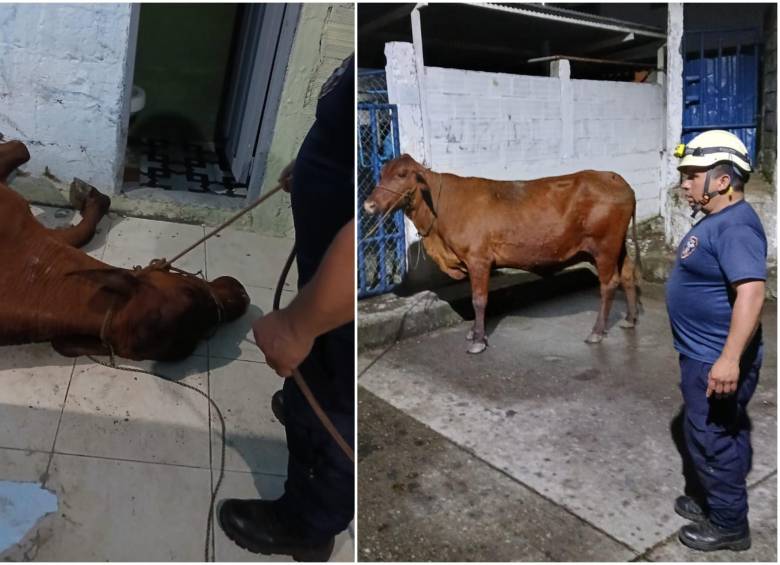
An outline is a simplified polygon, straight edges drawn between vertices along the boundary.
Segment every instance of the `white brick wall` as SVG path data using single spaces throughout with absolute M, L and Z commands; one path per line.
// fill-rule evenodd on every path
M 611 170 L 621 174 L 635 190 L 638 202 L 637 213 L 640 220 L 660 214 L 660 153 L 664 144 L 665 101 L 663 88 L 659 85 L 568 79 L 567 71 L 561 70 L 562 79 L 426 67 L 425 92 L 429 114 L 431 151 L 430 165 L 434 170 L 497 179 L 527 179 L 568 173 L 584 169 Z M 423 136 L 421 120 L 408 121 L 404 118 L 419 112 L 419 96 L 396 97 L 397 92 L 416 92 L 410 83 L 416 80 L 416 73 L 405 73 L 403 86 L 394 84 L 401 68 L 415 69 L 411 44 L 392 43 L 386 47 L 389 102 L 399 105 L 401 150 L 422 160 Z M 414 127 L 404 130 L 404 123 L 414 123 Z
M 28 145 L 32 160 L 22 168 L 37 177 L 46 171 L 66 183 L 76 176 L 109 191 L 116 191 L 123 162 L 126 80 L 130 40 L 131 6 L 127 4 L 0 4 L 0 131 L 6 139 L 19 139 Z

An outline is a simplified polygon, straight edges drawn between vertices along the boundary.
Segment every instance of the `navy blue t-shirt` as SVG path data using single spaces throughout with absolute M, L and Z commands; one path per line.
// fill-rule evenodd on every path
M 744 280 L 767 280 L 767 242 L 763 228 L 756 213 L 746 201 L 742 200 L 718 212 L 707 215 L 688 232 L 678 247 L 675 265 L 666 285 L 666 302 L 673 333 L 675 349 L 686 356 L 707 363 L 715 363 L 723 350 L 729 331 L 735 295 L 731 285 Z M 760 327 L 744 354 L 756 355 L 761 341 Z

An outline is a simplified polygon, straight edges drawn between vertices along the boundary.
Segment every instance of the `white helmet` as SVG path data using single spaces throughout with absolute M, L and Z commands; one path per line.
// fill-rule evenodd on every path
M 719 163 L 725 162 L 732 164 L 734 168 L 738 169 L 738 174 L 745 175 L 749 174 L 752 170 L 747 148 L 737 136 L 727 131 L 721 130 L 711 130 L 703 132 L 695 137 L 687 144 L 679 144 L 675 150 L 674 155 L 682 159 L 676 168 L 693 167 L 710 168 Z

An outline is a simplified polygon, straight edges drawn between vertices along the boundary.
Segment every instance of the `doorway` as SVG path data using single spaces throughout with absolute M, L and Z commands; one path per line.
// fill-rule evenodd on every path
M 130 120 L 122 192 L 129 197 L 164 199 L 204 204 L 219 208 L 239 208 L 259 192 L 267 153 L 261 150 L 269 146 L 300 8 L 297 4 L 140 4 Z

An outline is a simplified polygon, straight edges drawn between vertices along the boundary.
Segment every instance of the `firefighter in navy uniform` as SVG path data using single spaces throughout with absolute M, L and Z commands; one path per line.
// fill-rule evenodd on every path
M 765 293 L 767 241 L 758 216 L 744 198 L 744 186 L 752 169 L 745 146 L 737 137 L 727 131 L 713 130 L 699 134 L 686 146 L 678 146 L 676 154 L 680 158 L 681 187 L 695 215 L 702 211 L 705 216 L 690 229 L 679 246 L 675 265 L 666 286 L 666 301 L 681 369 L 681 389 L 684 402 L 683 426 L 685 447 L 696 470 L 697 484 L 685 489 L 692 496 L 680 496 L 675 503 L 676 512 L 694 522 L 681 528 L 678 537 L 686 546 L 703 551 L 726 549 L 744 550 L 750 547 L 746 478 L 751 466 L 751 451 L 747 405 L 756 388 L 762 359 L 762 343 L 760 317 Z
M 354 113 L 354 64 L 352 55 L 328 78 L 320 93 L 315 120 L 295 159 L 279 180 L 291 184 L 291 198 L 296 240 L 299 293 L 288 307 L 258 319 L 253 326 L 255 338 L 268 363 L 280 376 L 289 377 L 297 366 L 314 395 L 346 441 L 354 446 L 354 315 L 355 295 L 354 272 Z M 292 378 L 286 378 L 281 395 L 275 395 L 274 409 L 285 425 L 289 452 L 288 471 L 284 494 L 276 501 L 227 499 L 220 507 L 219 522 L 228 537 L 241 546 L 256 553 L 292 555 L 298 561 L 326 561 L 332 553 L 335 535 L 347 528 L 354 515 L 354 466 L 323 427 Z

